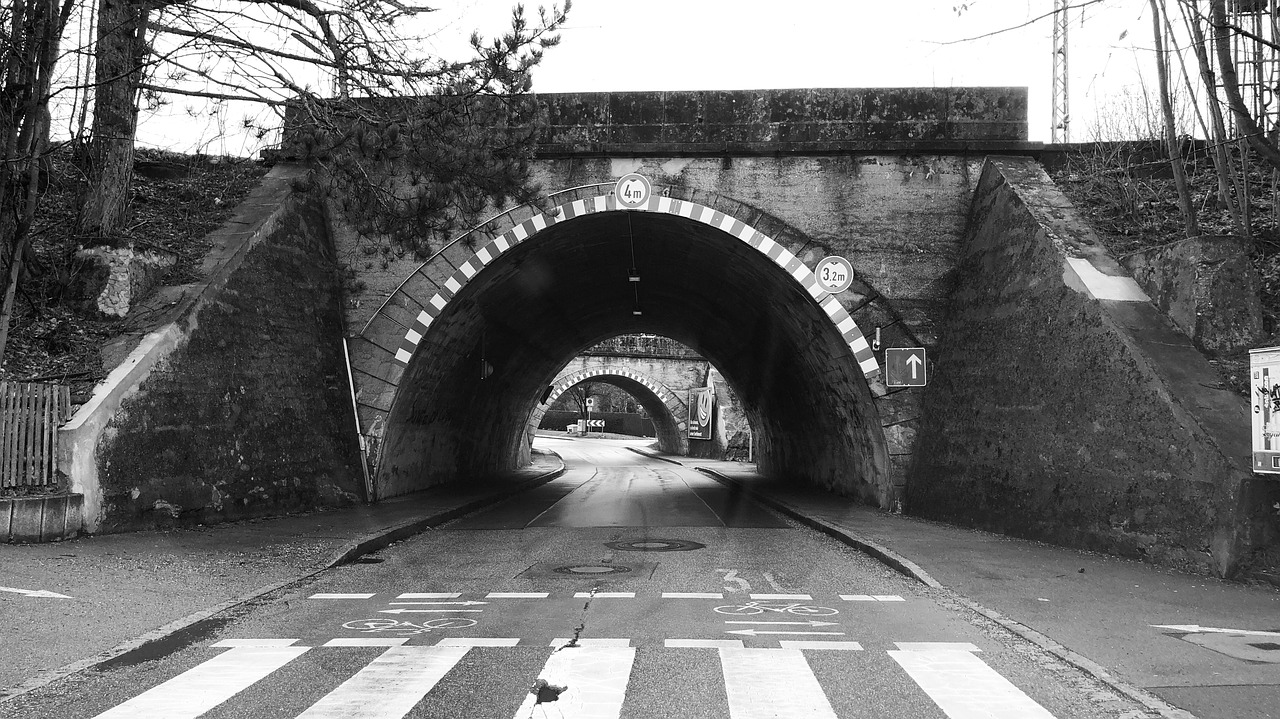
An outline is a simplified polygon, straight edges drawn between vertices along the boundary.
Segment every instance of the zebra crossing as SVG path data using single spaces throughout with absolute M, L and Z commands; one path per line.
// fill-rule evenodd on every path
M 901 683 L 931 700 L 934 714 L 902 713 L 922 719 L 1055 719 L 1052 714 L 984 661 L 977 645 L 960 642 L 894 642 L 894 647 L 868 648 L 854 641 L 779 641 L 776 647 L 744 646 L 742 640 L 666 639 L 661 646 L 634 646 L 629 638 L 558 638 L 536 648 L 518 638 L 443 638 L 432 644 L 413 644 L 408 637 L 349 637 L 304 643 L 296 639 L 224 639 L 201 651 L 217 652 L 195 666 L 97 715 L 94 719 L 196 719 L 218 708 L 223 716 L 258 716 L 254 708 L 235 710 L 238 695 L 290 665 L 320 660 L 325 652 L 365 652 L 354 659 L 355 673 L 333 678 L 337 685 L 296 715 L 296 719 L 398 719 L 410 714 L 445 683 L 473 683 L 507 695 L 511 718 L 566 717 L 577 719 L 615 719 L 623 716 L 629 690 L 642 674 L 646 681 L 680 681 L 679 673 L 663 667 L 694 659 L 719 663 L 720 690 L 700 689 L 724 705 L 712 715 L 740 719 L 836 719 L 833 700 L 847 699 L 846 694 L 869 691 L 859 677 L 871 672 L 897 673 Z M 508 666 L 501 654 L 481 660 L 474 653 L 516 651 L 545 653 L 540 672 L 497 680 L 482 675 Z M 457 715 L 471 716 L 464 707 L 455 707 Z M 876 697 L 881 702 L 912 697 Z

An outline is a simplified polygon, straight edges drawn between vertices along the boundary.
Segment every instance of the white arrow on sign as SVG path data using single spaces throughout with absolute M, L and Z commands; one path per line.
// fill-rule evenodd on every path
M 917 379 L 917 369 L 924 363 L 917 355 L 911 354 L 905 363 L 911 368 L 911 377 L 913 380 Z
M 726 620 L 725 624 L 749 624 L 772 625 L 804 625 L 816 627 L 819 626 L 834 626 L 838 624 L 837 622 L 827 622 L 814 620 L 812 621 L 763 621 L 741 620 Z
M 1225 628 L 1204 627 L 1197 625 L 1150 625 L 1156 628 L 1160 628 L 1169 629 L 1175 631 L 1191 633 L 1214 633 L 1237 634 L 1256 636 L 1261 636 L 1280 637 L 1280 632 L 1253 630 L 1245 630 Z
M 73 597 L 45 590 L 27 590 L 15 588 L 4 587 L 0 587 L 0 591 L 7 592 L 16 593 L 31 597 L 40 598 L 72 599 Z
M 389 610 L 380 610 L 380 613 L 447 613 L 470 612 L 476 613 L 485 611 L 478 609 L 414 609 L 398 608 Z
M 844 635 L 844 632 L 814 631 L 782 631 L 766 630 L 747 629 L 743 630 L 728 630 L 727 633 L 751 636 L 764 635 Z
M 489 604 L 488 601 L 476 601 L 472 598 L 465 601 L 390 601 L 389 605 L 406 604 L 449 604 L 465 606 L 473 606 L 479 604 Z

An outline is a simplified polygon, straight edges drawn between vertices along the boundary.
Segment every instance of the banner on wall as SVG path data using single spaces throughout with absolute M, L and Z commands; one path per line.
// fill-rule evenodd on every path
M 709 387 L 690 389 L 689 394 L 689 410 L 688 439 L 712 440 L 712 420 L 714 412 L 715 397 L 713 388 Z

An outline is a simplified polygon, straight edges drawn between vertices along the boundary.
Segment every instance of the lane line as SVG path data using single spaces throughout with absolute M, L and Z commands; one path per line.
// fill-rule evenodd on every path
M 446 673 L 456 665 L 470 649 L 466 647 L 410 646 L 398 646 L 389 648 L 346 681 L 298 716 L 297 719 L 383 719 L 405 716 Z
M 309 650 L 309 647 L 280 646 L 234 646 L 227 651 L 99 715 L 94 719 L 194 719 L 212 709 Z
M 636 598 L 636 592 L 578 592 L 574 594 L 574 598 Z
M 519 644 L 521 638 L 470 638 L 457 637 L 442 639 L 436 643 L 436 646 L 443 647 L 513 647 Z
M 318 593 L 310 596 L 309 599 L 322 600 L 366 599 L 374 598 L 375 593 Z
M 740 649 L 744 646 L 742 640 L 718 640 L 696 639 L 666 639 L 663 645 L 667 648 L 710 648 L 714 649 L 735 648 Z
M 801 651 L 797 649 L 725 649 L 719 651 L 731 719 L 836 719 L 835 713 Z
M 631 638 L 578 638 L 575 643 L 579 646 L 590 647 L 630 647 Z M 556 638 L 551 641 L 550 646 L 556 648 L 564 647 L 574 640 L 570 638 Z
M 454 599 L 460 597 L 462 593 L 435 592 L 437 593 L 406 593 L 398 595 L 397 599 Z
M 752 593 L 748 596 L 753 600 L 776 600 L 811 601 L 812 597 L 808 594 L 782 594 Z
M 387 637 L 369 637 L 367 638 L 335 638 L 328 641 L 321 646 L 330 647 L 369 647 L 382 646 L 386 647 L 403 645 L 408 641 L 408 637 L 395 638 Z
M 701 592 L 663 592 L 661 597 L 665 599 L 724 599 L 723 593 Z
M 552 653 L 538 677 L 548 685 L 563 688 L 551 706 L 559 713 L 554 715 L 568 719 L 617 719 L 620 715 L 625 698 L 636 650 L 629 647 L 582 646 L 563 648 Z M 518 719 L 532 717 L 539 698 L 535 691 L 530 691 L 514 716 Z
M 497 599 L 526 598 L 549 598 L 549 592 L 491 592 L 486 595 L 486 598 Z
M 859 642 L 851 641 L 796 640 L 780 640 L 779 644 L 782 649 L 811 650 L 831 650 L 854 651 L 862 651 L 863 647 Z
M 1054 719 L 1053 715 L 967 649 L 948 648 L 940 649 L 906 650 L 888 651 L 890 655 L 950 719 Z

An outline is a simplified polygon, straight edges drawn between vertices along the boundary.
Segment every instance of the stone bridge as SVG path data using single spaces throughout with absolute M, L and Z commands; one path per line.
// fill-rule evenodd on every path
M 880 506 L 1030 536 L 1226 572 L 1280 560 L 1280 522 L 1271 510 L 1280 486 L 1250 473 L 1247 403 L 1223 388 L 1206 359 L 1152 301 L 1158 276 L 1142 286 L 1112 257 L 1035 161 L 1043 147 L 1026 141 L 1026 90 L 956 88 L 582 94 L 540 96 L 550 123 L 532 169 L 547 201 L 501 210 L 424 261 L 367 254 L 336 210 L 299 197 L 286 202 L 235 275 L 225 278 L 161 346 L 167 359 L 147 372 L 120 373 L 120 395 L 75 426 L 80 478 L 92 527 L 149 526 L 156 511 L 205 521 L 331 503 L 354 496 L 380 499 L 517 467 L 529 456 L 528 426 L 545 391 L 584 350 L 617 335 L 654 334 L 689 346 L 721 373 L 751 428 L 760 470 Z M 926 388 L 888 388 L 882 369 L 886 347 L 924 347 L 935 362 Z M 319 307 L 339 294 L 323 283 L 328 252 L 356 276 L 341 300 L 340 332 Z M 852 274 L 848 288 L 830 293 L 814 275 L 821 259 L 846 257 Z M 293 447 L 304 436 L 327 452 L 327 469 L 314 471 Z M 285 296 L 282 279 L 307 263 L 314 289 Z M 174 447 L 142 464 L 136 458 L 161 426 Z M 671 412 L 669 434 L 680 434 L 675 391 L 648 395 Z M 614 373 L 615 381 L 650 390 L 642 378 Z

